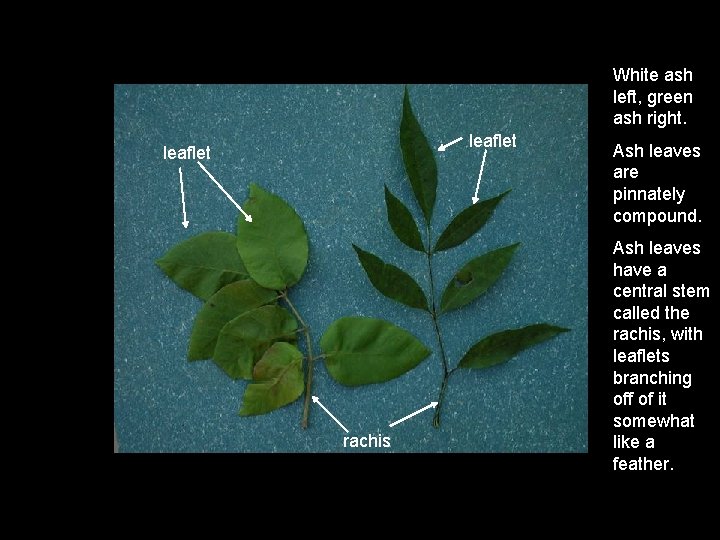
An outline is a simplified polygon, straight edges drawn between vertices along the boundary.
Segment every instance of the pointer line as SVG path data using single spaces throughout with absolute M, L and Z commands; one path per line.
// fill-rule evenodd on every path
M 240 206 L 233 198 L 223 187 L 213 176 L 205 167 L 199 160 L 197 163 L 206 173 L 209 177 L 245 217 L 246 221 L 252 221 L 252 217 L 243 210 Z
M 477 182 L 474 198 L 474 202 L 477 202 L 478 195 L 480 182 L 482 177 L 484 167 L 487 151 L 487 149 L 485 149 L 483 155 L 480 171 L 479 176 Z
M 430 404 L 394 422 L 389 424 L 389 427 L 393 427 L 398 424 L 430 408 L 435 408 L 439 402 L 431 402 Z
M 313 401 L 319 405 L 346 433 L 349 433 L 349 431 L 331 412 L 322 404 L 317 396 L 312 396 Z
M 182 204 L 183 220 L 182 224 L 186 229 L 189 223 L 187 220 L 186 210 L 183 179 L 182 170 L 180 166 L 179 171 L 181 194 Z
M 438 151 L 444 152 L 448 147 L 464 139 L 462 138 L 464 137 L 460 137 L 446 144 L 442 144 L 438 147 Z

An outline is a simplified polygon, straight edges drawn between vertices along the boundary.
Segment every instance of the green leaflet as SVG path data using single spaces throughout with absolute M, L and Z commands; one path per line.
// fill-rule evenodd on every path
M 437 169 L 433 152 L 412 110 L 407 86 L 404 93 L 402 118 L 400 128 L 400 143 L 405 167 L 417 201 L 428 224 L 431 220 L 436 197 L 437 181 Z
M 306 267 L 309 253 L 308 238 L 302 220 L 293 209 L 281 198 L 264 190 L 255 184 L 250 184 L 250 198 L 242 206 L 252 217 L 252 222 L 246 222 L 243 215 L 238 216 L 237 237 L 237 248 L 250 276 L 260 285 L 269 289 L 282 290 L 298 282 Z
M 446 312 L 460 307 L 469 303 L 482 294 L 497 281 L 507 266 L 520 243 L 516 243 L 492 251 L 468 261 L 454 276 L 445 288 L 441 301 L 441 312 Z
M 344 317 L 333 322 L 321 338 L 320 345 L 326 356 L 324 363 L 331 376 L 343 385 L 352 386 L 383 382 L 399 376 L 418 365 L 431 352 L 415 336 L 385 320 L 365 317 Z
M 235 247 L 236 239 L 231 233 L 217 231 L 203 233 L 184 241 L 170 249 L 165 255 L 156 261 L 157 266 L 178 285 L 200 298 L 206 300 L 223 287 L 231 283 L 248 277 L 248 273 Z
M 489 335 L 471 347 L 459 363 L 459 367 L 466 368 L 484 368 L 505 362 L 514 356 L 520 351 L 529 347 L 547 340 L 563 332 L 568 332 L 569 329 L 543 323 L 532 325 L 517 329 L 508 330 Z
M 233 379 L 242 378 L 251 379 L 254 365 L 262 356 L 267 349 L 276 341 L 296 341 L 297 320 L 285 309 L 275 305 L 258 307 L 235 318 L 226 324 L 220 332 L 213 356 L 213 360 Z
M 404 204 L 390 192 L 386 185 L 385 188 L 385 197 L 388 219 L 392 229 L 400 241 L 413 249 L 420 251 L 425 251 L 418 228 L 416 223 L 410 212 Z
M 188 355 L 188 360 L 199 360 L 212 357 L 220 332 L 224 325 L 236 317 L 248 311 L 275 301 L 277 295 L 275 291 L 263 288 L 250 279 L 235 282 L 222 288 L 205 303 L 198 314 L 191 334 Z
M 238 413 L 242 416 L 265 414 L 295 401 L 303 392 L 304 384 L 302 366 L 303 355 L 294 345 L 282 342 L 272 344 L 255 366 L 253 374 L 254 380 L 260 382 L 249 384 L 246 389 L 243 400 L 243 406 Z
M 493 198 L 481 201 L 468 207 L 455 217 L 439 237 L 433 250 L 435 252 L 446 250 L 456 246 L 462 243 L 482 228 L 492 215 L 495 208 L 498 204 L 511 190 L 509 190 Z
M 428 310 L 427 300 L 424 293 L 417 283 L 405 272 L 397 267 L 386 263 L 371 253 L 365 251 L 353 244 L 355 250 L 362 265 L 374 287 L 384 295 L 408 306 L 421 309 Z

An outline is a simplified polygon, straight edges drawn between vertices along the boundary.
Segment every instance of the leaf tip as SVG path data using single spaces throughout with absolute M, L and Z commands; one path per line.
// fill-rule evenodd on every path
M 254 182 L 250 182 L 249 185 L 249 193 L 251 198 L 257 196 L 258 192 L 264 192 L 264 191 L 260 185 Z
M 388 212 L 390 211 L 389 208 L 393 199 L 395 198 L 391 191 L 389 189 L 387 185 L 385 185 L 384 188 L 384 197 L 386 204 L 387 209 L 388 207 Z
M 404 114 L 406 110 L 406 108 L 411 115 L 412 111 L 410 101 L 408 86 L 406 84 L 404 88 L 403 105 L 403 112 Z

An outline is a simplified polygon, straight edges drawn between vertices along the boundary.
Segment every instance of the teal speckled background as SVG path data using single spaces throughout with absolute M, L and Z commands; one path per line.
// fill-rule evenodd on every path
M 390 450 L 342 449 L 343 430 L 314 405 L 309 430 L 300 429 L 301 401 L 267 415 L 245 418 L 237 416 L 246 382 L 229 380 L 212 362 L 188 363 L 185 359 L 190 331 L 201 302 L 166 278 L 153 262 L 173 245 L 205 230 L 234 231 L 238 212 L 194 162 L 163 161 L 162 147 L 211 146 L 211 159 L 204 164 L 241 205 L 252 181 L 286 199 L 304 220 L 310 239 L 310 262 L 302 280 L 292 291 L 296 305 L 313 330 L 315 345 L 330 322 L 344 315 L 378 316 L 407 328 L 435 351 L 437 347 L 429 315 L 391 301 L 375 291 L 357 261 L 352 242 L 407 270 L 428 291 L 428 278 L 424 258 L 397 241 L 386 221 L 383 193 L 384 182 L 420 217 L 402 163 L 398 134 L 403 89 L 402 85 L 116 85 L 115 90 L 114 139 L 114 415 L 120 452 L 316 452 L 359 451 L 426 452 L 586 452 L 587 448 L 587 89 L 585 85 L 411 85 L 410 90 L 415 112 L 432 146 L 462 136 L 466 139 L 437 156 L 439 183 L 432 230 L 435 239 L 452 218 L 471 203 L 483 149 L 467 147 L 468 135 L 517 134 L 518 149 L 489 149 L 479 195 L 483 199 L 513 188 L 483 230 L 460 247 L 434 256 L 436 281 L 441 289 L 464 261 L 491 249 L 519 241 L 523 243 L 502 279 L 479 300 L 440 319 L 452 366 L 474 342 L 488 333 L 541 321 L 572 327 L 572 331 L 527 351 L 500 367 L 457 373 L 451 380 L 440 430 L 431 428 L 432 409 L 390 429 L 387 425 L 436 399 L 441 376 L 440 358 L 435 353 L 412 371 L 387 383 L 355 388 L 342 387 L 331 379 L 321 363 L 316 367 L 314 393 L 356 436 L 379 434 L 392 437 Z M 177 166 L 183 166 L 189 229 L 183 229 Z

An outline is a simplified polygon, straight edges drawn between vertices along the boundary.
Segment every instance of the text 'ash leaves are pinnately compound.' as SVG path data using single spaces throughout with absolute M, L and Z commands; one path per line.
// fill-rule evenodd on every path
M 360 262 L 373 286 L 384 295 L 407 306 L 427 311 L 432 319 L 444 371 L 432 425 L 439 428 L 442 406 L 450 377 L 461 368 L 485 368 L 505 362 L 524 349 L 547 340 L 569 329 L 544 323 L 503 331 L 486 336 L 471 347 L 453 369 L 446 355 L 439 320 L 442 314 L 470 304 L 489 289 L 501 276 L 510 263 L 519 243 L 507 245 L 470 259 L 454 275 L 444 289 L 438 307 L 433 272 L 433 254 L 459 246 L 480 230 L 491 217 L 495 209 L 509 191 L 476 203 L 459 213 L 439 236 L 433 247 L 431 235 L 431 224 L 437 189 L 437 168 L 433 152 L 412 109 L 407 87 L 404 92 L 400 133 L 400 144 L 404 165 L 412 190 L 425 222 L 425 245 L 417 224 L 408 208 L 385 185 L 385 199 L 389 224 L 399 240 L 411 249 L 424 253 L 427 262 L 429 278 L 429 297 L 408 273 L 353 244 Z
M 308 264 L 309 252 L 308 236 L 301 218 L 284 200 L 252 183 L 249 198 L 243 206 L 253 218 L 251 222 L 238 216 L 236 236 L 226 232 L 206 232 L 191 238 L 170 249 L 156 264 L 179 286 L 205 301 L 196 317 L 190 337 L 187 358 L 191 361 L 211 359 L 229 378 L 249 380 L 239 414 L 243 416 L 266 414 L 295 401 L 305 393 L 301 424 L 308 425 L 315 357 L 310 329 L 289 296 L 289 289 L 298 284 Z M 353 386 L 386 381 L 407 372 L 429 355 L 430 351 L 413 335 L 387 321 L 370 317 L 348 316 L 334 321 L 323 335 L 320 343 L 327 370 L 331 377 L 344 385 Z M 297 332 L 304 336 L 304 352 L 297 345 Z

